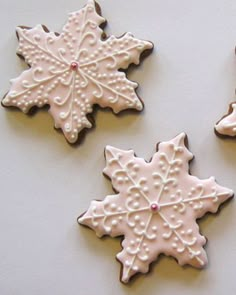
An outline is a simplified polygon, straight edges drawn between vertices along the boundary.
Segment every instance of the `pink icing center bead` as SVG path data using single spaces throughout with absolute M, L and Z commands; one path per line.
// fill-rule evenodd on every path
M 152 212 L 156 212 L 160 209 L 157 203 L 152 203 L 150 206 L 150 208 Z
M 70 66 L 71 70 L 75 71 L 78 67 L 78 63 L 76 62 L 72 62 Z

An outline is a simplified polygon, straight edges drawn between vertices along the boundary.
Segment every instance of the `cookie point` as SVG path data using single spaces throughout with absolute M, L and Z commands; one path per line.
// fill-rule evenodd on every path
M 185 139 L 186 135 L 183 131 L 182 133 L 179 134 L 179 138 L 184 139 Z
M 122 283 L 127 284 L 129 281 L 129 277 L 127 275 L 123 275 L 121 281 Z
M 225 128 L 225 127 L 221 122 L 221 120 L 219 123 L 215 125 L 215 130 L 219 133 L 223 133 L 223 132 Z
M 236 103 L 233 103 L 232 106 L 232 107 L 235 111 L 236 107 Z
M 6 106 L 6 100 L 4 98 L 1 103 L 2 103 L 3 106 Z
M 19 33 L 21 33 L 23 29 L 21 26 L 17 26 L 16 28 L 16 32 Z
M 110 151 L 114 148 L 112 146 L 108 145 L 105 147 L 105 151 Z
M 229 190 L 228 193 L 229 196 L 232 197 L 234 196 L 234 191 L 233 190 Z
M 83 216 L 82 216 L 78 218 L 77 221 L 79 224 L 83 224 L 83 220 L 84 220 Z
M 88 0 L 87 2 L 88 6 L 90 4 L 95 5 L 95 1 L 93 0 Z
M 154 48 L 154 44 L 152 42 L 148 41 L 146 41 L 147 45 L 148 50 L 149 49 L 153 49 Z
M 143 109 L 143 105 L 144 104 L 141 103 L 137 104 L 137 109 L 138 111 L 142 111 Z

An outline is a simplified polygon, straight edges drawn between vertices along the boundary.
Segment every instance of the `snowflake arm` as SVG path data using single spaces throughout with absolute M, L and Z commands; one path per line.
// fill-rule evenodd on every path
M 89 209 L 78 219 L 81 224 L 88 226 L 94 229 L 98 237 L 101 237 L 105 235 L 109 235 L 112 237 L 116 237 L 124 234 L 123 227 L 127 221 L 130 227 L 134 226 L 135 224 L 134 216 L 137 212 L 137 210 L 134 210 L 130 207 L 128 201 L 122 206 L 119 201 L 120 195 L 117 195 L 113 195 L 107 196 L 104 201 L 92 201 Z M 146 211 L 149 207 L 139 209 L 138 212 Z
M 117 236 L 123 235 L 122 250 L 116 257 L 122 264 L 121 278 L 122 282 L 127 283 L 133 275 L 139 272 L 144 273 L 148 272 L 150 263 L 154 261 L 162 253 L 176 258 L 180 265 L 188 264 L 198 268 L 204 267 L 207 263 L 207 257 L 204 248 L 207 239 L 199 233 L 199 227 L 195 220 L 210 212 L 215 213 L 220 205 L 233 195 L 232 190 L 218 185 L 213 177 L 203 180 L 189 174 L 189 161 L 194 157 L 185 146 L 185 134 L 182 133 L 169 142 L 160 143 L 157 151 L 150 162 L 146 162 L 142 159 L 135 156 L 133 151 L 124 151 L 109 146 L 104 150 L 107 164 L 104 172 L 111 180 L 114 188 L 119 194 L 112 196 L 107 196 L 104 201 L 96 201 L 92 203 L 88 211 L 79 218 L 79 222 L 93 229 L 99 237 L 104 235 Z

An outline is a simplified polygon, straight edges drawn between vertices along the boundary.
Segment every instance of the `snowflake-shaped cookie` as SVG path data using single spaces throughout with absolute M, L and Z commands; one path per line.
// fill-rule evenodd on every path
M 215 181 L 214 177 L 205 180 L 201 180 L 189 174 L 189 162 L 193 157 L 184 144 L 186 134 L 182 133 L 170 141 L 159 144 L 159 149 L 154 155 L 151 161 L 147 162 L 143 159 L 135 156 L 133 151 L 123 151 L 110 146 L 106 146 L 105 153 L 107 164 L 104 172 L 111 180 L 117 194 L 107 196 L 104 201 L 92 201 L 88 211 L 77 220 L 81 223 L 93 229 L 100 238 L 104 235 L 117 236 L 124 236 L 122 243 L 123 250 L 117 254 L 117 258 L 122 264 L 121 281 L 127 283 L 132 276 L 139 272 L 144 273 L 148 272 L 150 263 L 155 260 L 162 253 L 175 257 L 180 265 L 188 264 L 201 269 L 207 262 L 207 257 L 204 248 L 207 239 L 199 233 L 199 227 L 195 220 L 201 217 L 207 212 L 215 213 L 220 205 L 233 195 L 232 190 L 219 186 Z
M 87 5 L 79 11 L 71 13 L 60 35 L 49 31 L 44 25 L 38 25 L 34 28 L 18 27 L 17 34 L 19 41 L 18 55 L 24 58 L 30 68 L 22 73 L 18 78 L 11 80 L 11 88 L 2 101 L 3 106 L 16 106 L 26 113 L 34 106 L 41 107 L 45 105 L 50 105 L 50 113 L 54 119 L 56 128 L 61 128 L 66 138 L 70 143 L 74 143 L 78 137 L 78 133 L 83 129 L 92 127 L 91 123 L 85 116 L 93 111 L 93 105 L 97 104 L 102 107 L 109 107 L 116 113 L 126 109 L 142 110 L 143 106 L 135 91 L 138 84 L 127 79 L 124 72 L 119 71 L 119 69 L 127 69 L 130 64 L 139 64 L 141 54 L 153 48 L 152 43 L 134 38 L 129 32 L 118 38 L 112 36 L 104 40 L 105 34 L 100 27 L 106 21 L 101 15 L 99 5 L 93 0 L 88 0 Z
M 228 114 L 221 119 L 215 126 L 216 133 L 221 134 L 219 135 L 224 135 L 233 137 L 236 136 L 236 103 L 232 103 L 229 108 L 229 110 Z

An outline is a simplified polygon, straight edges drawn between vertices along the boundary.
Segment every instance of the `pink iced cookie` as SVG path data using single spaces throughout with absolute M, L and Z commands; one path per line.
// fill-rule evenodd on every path
M 104 201 L 92 201 L 88 211 L 78 219 L 79 223 L 94 229 L 98 237 L 109 235 L 113 237 L 124 236 L 122 243 L 122 251 L 117 254 L 117 259 L 122 263 L 121 281 L 127 283 L 135 273 L 147 273 L 151 262 L 155 261 L 161 253 L 175 257 L 180 265 L 188 264 L 198 268 L 204 267 L 208 261 L 204 247 L 206 240 L 199 232 L 199 227 L 196 220 L 208 212 L 216 213 L 220 204 L 233 196 L 233 191 L 218 185 L 213 176 L 203 181 L 189 174 L 189 162 L 194 157 L 185 146 L 186 134 L 182 133 L 170 141 L 160 143 L 157 151 L 150 162 L 135 156 L 133 151 L 123 151 L 110 146 L 106 146 L 105 153 L 107 164 L 104 172 L 111 180 L 117 194 L 107 196 Z
M 12 106 L 20 108 L 26 114 L 33 106 L 42 107 L 46 104 L 50 106 L 49 111 L 55 122 L 55 128 L 61 128 L 68 142 L 73 143 L 77 141 L 79 132 L 86 128 L 91 128 L 93 124 L 87 119 L 87 115 L 93 111 L 93 105 L 98 104 L 101 108 L 109 107 L 116 113 L 126 109 L 142 110 L 143 106 L 135 91 L 138 84 L 127 79 L 125 73 L 118 70 L 128 68 L 130 64 L 139 64 L 142 53 L 149 51 L 154 47 L 152 43 L 134 38 L 130 32 L 118 38 L 112 36 L 104 40 L 105 34 L 100 26 L 106 22 L 101 15 L 99 6 L 94 0 L 88 0 L 87 5 L 80 10 L 69 14 L 69 17 L 60 35 L 49 31 L 44 25 L 38 25 L 34 28 L 18 27 L 17 34 L 19 41 L 18 55 L 23 57 L 30 68 L 22 73 L 18 78 L 11 80 L 11 88 L 2 101 L 3 106 Z
M 231 137 L 236 136 L 236 103 L 234 103 L 230 105 L 230 106 L 228 114 L 221 119 L 215 126 L 215 129 L 218 134 L 222 135 L 231 136 Z

